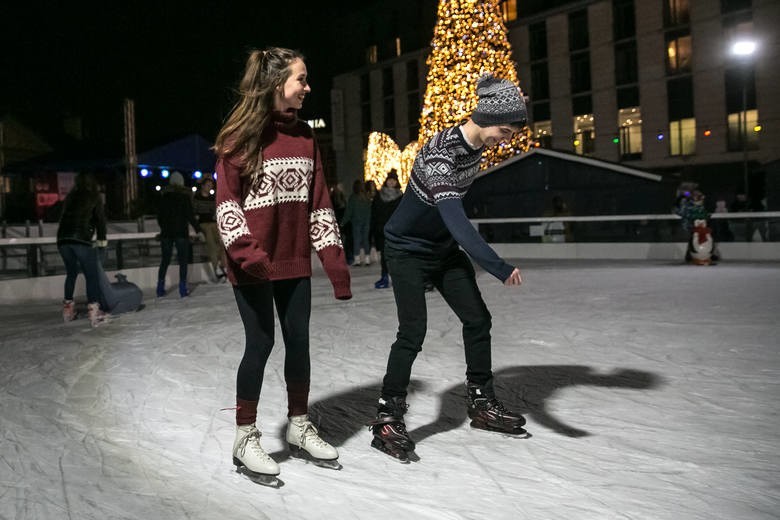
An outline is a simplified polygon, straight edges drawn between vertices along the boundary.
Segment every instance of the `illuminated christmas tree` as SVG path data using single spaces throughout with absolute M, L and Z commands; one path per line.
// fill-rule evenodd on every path
M 405 187 L 413 161 L 408 159 L 435 133 L 465 121 L 477 105 L 476 83 L 481 74 L 490 72 L 497 77 L 518 83 L 517 73 L 511 57 L 511 48 L 501 14 L 499 0 L 439 0 L 438 17 L 428 59 L 427 85 L 420 117 L 420 131 L 417 141 L 409 144 L 402 152 L 389 136 L 376 131 L 370 135 L 364 176 L 380 185 L 391 167 L 397 169 L 401 183 Z M 527 150 L 533 143 L 530 129 L 526 128 L 509 143 L 498 145 L 483 152 L 482 170 Z
M 438 18 L 427 63 L 428 67 L 427 84 L 420 121 L 421 127 L 418 142 L 423 143 L 438 131 L 464 122 L 477 105 L 476 84 L 478 78 L 484 73 L 491 72 L 494 76 L 518 83 L 517 73 L 511 57 L 511 48 L 501 14 L 499 0 L 440 0 L 438 8 Z M 526 128 L 511 142 L 488 149 L 483 154 L 482 169 L 486 168 L 527 150 L 532 143 L 530 130 Z

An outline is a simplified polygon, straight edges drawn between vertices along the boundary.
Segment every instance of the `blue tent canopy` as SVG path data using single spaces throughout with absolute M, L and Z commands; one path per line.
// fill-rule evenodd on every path
M 179 170 L 187 172 L 198 171 L 209 173 L 214 171 L 216 157 L 211 148 L 212 144 L 199 135 L 193 134 L 137 155 L 138 167 L 157 168 L 166 168 L 172 170 Z

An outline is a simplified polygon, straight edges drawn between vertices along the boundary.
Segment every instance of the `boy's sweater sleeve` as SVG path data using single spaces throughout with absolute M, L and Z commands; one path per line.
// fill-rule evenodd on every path
M 484 240 L 467 218 L 460 199 L 456 198 L 445 198 L 435 203 L 446 226 L 455 240 L 477 264 L 503 282 L 509 278 L 514 268 L 503 260 L 497 254 Z
M 312 183 L 311 202 L 309 218 L 309 229 L 312 246 L 316 252 L 334 288 L 334 294 L 337 299 L 346 300 L 352 297 L 350 285 L 350 274 L 340 236 L 338 224 L 326 186 L 324 175 L 318 153 L 315 153 L 315 168 Z
M 229 158 L 220 157 L 216 164 L 217 182 L 216 202 L 217 206 L 217 220 L 219 232 L 227 253 L 234 262 L 238 264 L 243 271 L 262 279 L 267 279 L 269 263 L 267 253 L 261 249 L 257 240 L 251 235 L 242 205 L 242 181 L 240 177 L 240 167 Z

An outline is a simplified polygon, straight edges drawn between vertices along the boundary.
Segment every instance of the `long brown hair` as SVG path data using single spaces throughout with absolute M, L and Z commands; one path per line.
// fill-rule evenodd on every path
M 244 73 L 238 88 L 239 99 L 230 112 L 222 128 L 217 135 L 214 147 L 215 152 L 219 157 L 236 155 L 244 161 L 241 176 L 259 175 L 262 164 L 262 151 L 267 139 L 265 131 L 271 121 L 275 95 L 278 88 L 282 88 L 291 74 L 290 64 L 297 59 L 304 60 L 303 55 L 296 51 L 277 47 L 270 47 L 264 50 L 252 50 L 247 60 Z

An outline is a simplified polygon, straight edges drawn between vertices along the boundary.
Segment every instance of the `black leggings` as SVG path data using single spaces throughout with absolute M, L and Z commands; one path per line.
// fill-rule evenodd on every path
M 291 416 L 306 413 L 310 375 L 309 336 L 309 326 L 311 310 L 311 281 L 309 277 L 233 287 L 235 296 L 245 330 L 246 341 L 244 354 L 239 366 L 237 376 L 237 398 L 248 401 L 257 401 L 261 392 L 265 366 L 274 345 L 274 303 L 279 317 L 285 348 L 284 375 L 287 386 Z

